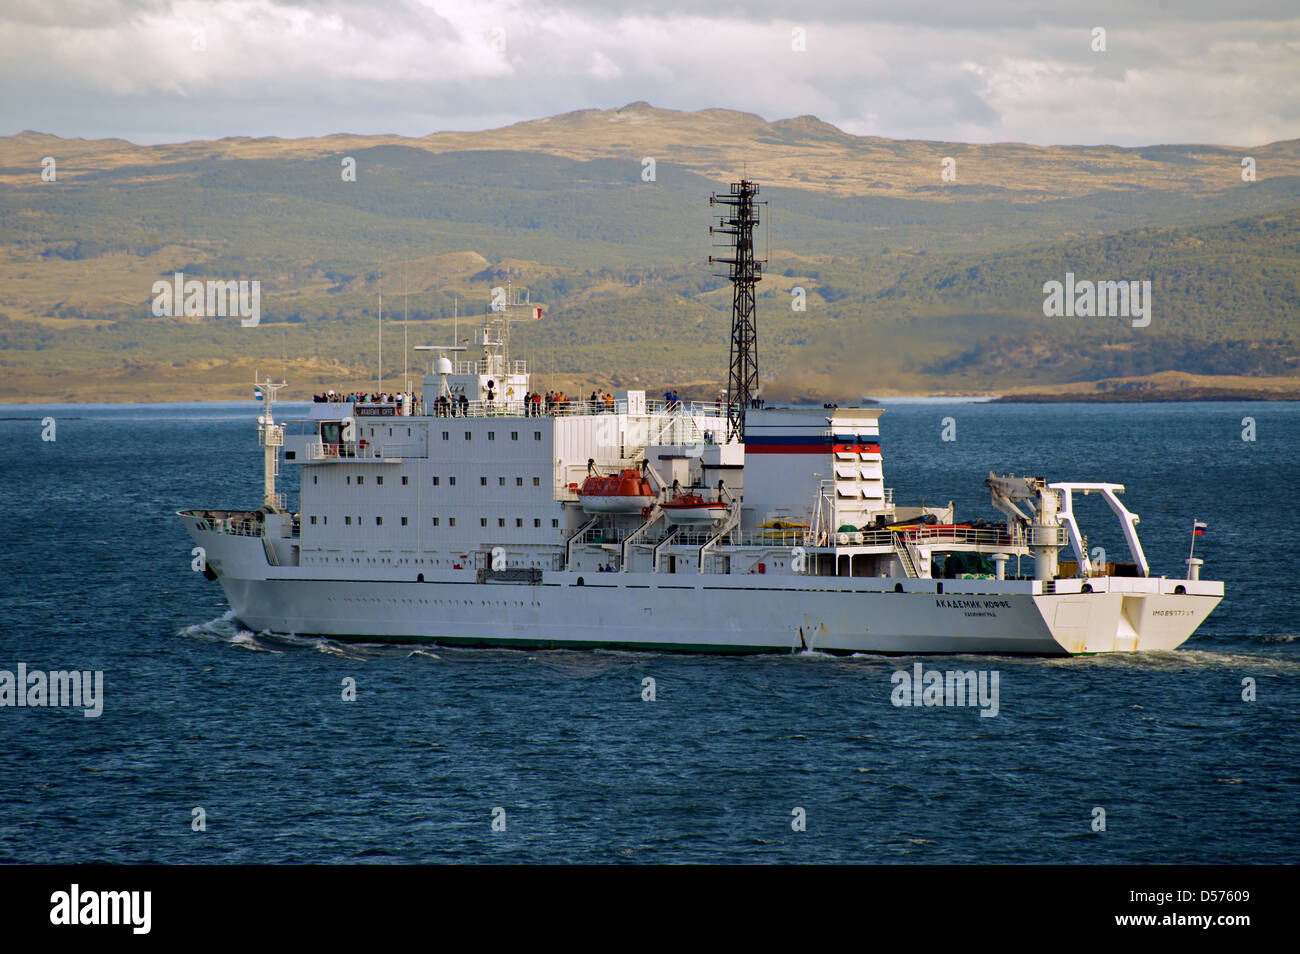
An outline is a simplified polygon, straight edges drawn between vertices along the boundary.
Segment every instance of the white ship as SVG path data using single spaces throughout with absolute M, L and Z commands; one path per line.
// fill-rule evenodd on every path
M 1189 555 L 1185 578 L 1153 577 L 1137 535 L 1138 518 L 1121 502 L 1122 484 L 990 475 L 986 482 L 1000 520 L 958 522 L 952 507 L 898 505 L 885 481 L 878 407 L 766 407 L 741 388 L 742 402 L 656 401 L 633 389 L 593 401 L 534 402 L 529 368 L 508 354 L 510 320 L 541 313 L 534 305 L 499 298 L 478 328 L 474 358 L 439 348 L 420 391 L 377 401 L 317 400 L 306 419 L 277 422 L 273 413 L 278 383 L 259 382 L 266 401 L 258 432 L 265 458 L 264 506 L 255 511 L 185 510 L 179 516 L 202 553 L 205 573 L 223 587 L 235 616 L 249 629 L 346 640 L 531 648 L 619 648 L 698 652 L 965 653 L 1070 654 L 1174 649 L 1191 635 L 1223 597 L 1223 583 L 1199 579 L 1201 561 Z M 1078 495 L 1101 494 L 1119 521 L 1131 557 L 1127 563 L 1094 564 L 1073 507 Z M 298 505 L 290 509 L 275 487 L 282 463 L 301 467 Z M 741 237 L 730 269 L 756 281 Z M 752 299 L 737 281 L 738 315 L 752 324 Z M 733 385 L 747 375 L 733 335 Z

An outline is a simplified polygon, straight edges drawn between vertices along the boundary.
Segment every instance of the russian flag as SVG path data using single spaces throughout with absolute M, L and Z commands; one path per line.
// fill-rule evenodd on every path
M 1194 536 L 1203 536 L 1207 528 L 1207 524 L 1199 521 L 1194 521 Z

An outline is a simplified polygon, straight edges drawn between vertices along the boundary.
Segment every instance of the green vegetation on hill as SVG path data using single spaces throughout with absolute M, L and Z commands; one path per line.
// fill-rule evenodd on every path
M 614 113 L 639 119 L 614 136 L 609 112 L 591 111 L 480 134 L 446 134 L 422 140 L 231 141 L 144 148 L 118 142 L 76 143 L 28 133 L 0 141 L 0 399 L 243 396 L 244 366 L 281 367 L 303 393 L 334 382 L 374 380 L 379 295 L 383 291 L 385 366 L 401 370 L 402 314 L 410 314 L 410 343 L 450 343 L 457 311 L 462 337 L 495 286 L 511 281 L 548 306 L 545 321 L 518 325 L 511 347 L 557 384 L 681 386 L 708 393 L 725 378 L 730 290 L 711 265 L 709 192 L 727 189 L 717 170 L 747 155 L 769 201 L 760 246 L 770 257 L 759 300 L 759 362 L 774 394 L 848 397 L 892 391 L 998 390 L 1178 370 L 1197 374 L 1300 375 L 1300 147 L 1288 142 L 1254 149 L 1268 175 L 1243 184 L 1235 167 L 1240 150 L 1179 146 L 1129 150 L 903 143 L 848 136 L 809 117 L 772 123 L 724 111 L 675 115 L 636 104 Z M 149 313 L 153 282 L 181 271 L 188 277 L 261 281 L 261 324 L 243 329 L 236 318 L 160 319 Z M 1119 319 L 1044 318 L 1043 282 L 1076 278 L 1152 281 L 1153 319 L 1145 329 Z M 959 156 L 959 185 L 923 173 L 941 153 Z M 39 181 L 39 156 L 65 149 L 58 183 Z M 655 182 L 643 182 L 641 157 L 658 154 Z M 339 177 L 344 155 L 357 159 L 357 182 Z M 792 308 L 796 286 L 806 292 L 806 310 Z

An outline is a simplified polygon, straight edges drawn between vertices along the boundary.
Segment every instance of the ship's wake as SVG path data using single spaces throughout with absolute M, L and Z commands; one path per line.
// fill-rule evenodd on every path
M 356 661 L 383 658 L 419 657 L 425 659 L 440 660 L 440 656 L 427 648 L 381 643 L 362 643 L 338 641 L 325 637 L 307 636 L 263 630 L 254 632 L 240 624 L 232 611 L 228 610 L 220 616 L 208 621 L 184 627 L 177 634 L 181 636 L 203 641 L 224 643 L 240 648 L 255 651 L 277 653 L 307 650 Z

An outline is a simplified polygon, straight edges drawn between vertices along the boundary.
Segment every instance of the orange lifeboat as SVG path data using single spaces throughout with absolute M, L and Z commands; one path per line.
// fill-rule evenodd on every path
M 662 508 L 669 523 L 676 525 L 696 526 L 712 524 L 723 518 L 727 512 L 727 506 L 724 502 L 707 500 L 697 493 L 688 492 L 662 504 Z
M 637 513 L 654 502 L 656 496 L 647 479 L 634 469 L 625 469 L 616 475 L 588 476 L 576 492 L 586 513 Z

